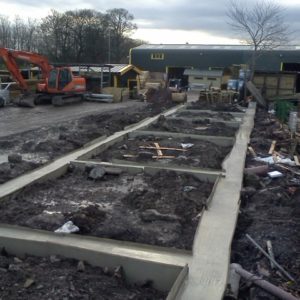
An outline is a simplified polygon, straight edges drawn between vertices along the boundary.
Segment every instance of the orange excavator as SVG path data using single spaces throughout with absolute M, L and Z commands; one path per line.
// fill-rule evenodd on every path
M 51 65 L 46 57 L 32 52 L 21 51 L 4 48 L 0 48 L 0 58 L 2 58 L 8 70 L 19 85 L 22 92 L 22 95 L 19 102 L 20 105 L 31 106 L 38 104 L 51 102 L 53 105 L 60 106 L 69 103 L 77 102 L 83 99 L 83 96 L 86 91 L 86 83 L 85 78 L 73 75 L 70 67 L 55 67 Z M 36 93 L 32 94 L 26 81 L 22 75 L 16 60 L 21 60 L 37 66 L 40 68 L 42 75 L 42 83 L 38 83 L 36 89 Z

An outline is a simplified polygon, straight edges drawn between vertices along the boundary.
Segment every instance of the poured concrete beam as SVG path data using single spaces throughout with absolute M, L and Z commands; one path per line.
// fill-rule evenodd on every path
M 170 167 L 162 165 L 144 164 L 134 163 L 120 160 L 119 162 L 105 162 L 90 160 L 77 160 L 70 163 L 73 165 L 78 166 L 83 168 L 87 165 L 99 165 L 105 167 L 113 167 L 120 168 L 130 173 L 136 174 L 142 172 L 148 173 L 153 175 L 162 170 L 168 171 L 172 171 L 180 173 L 190 174 L 201 180 L 210 182 L 215 183 L 220 177 L 226 175 L 222 171 L 201 169 L 191 168 Z
M 221 300 L 225 291 L 227 283 L 231 249 L 231 243 L 234 233 L 239 210 L 240 191 L 242 186 L 243 174 L 247 147 L 254 124 L 255 106 L 253 105 L 247 111 L 244 120 L 237 135 L 235 144 L 229 156 L 225 161 L 223 165 L 226 171 L 226 177 L 221 178 L 217 186 L 212 200 L 209 209 L 204 212 L 195 237 L 193 248 L 193 257 L 192 261 L 189 265 L 189 276 L 179 294 L 177 299 L 186 300 Z
M 91 155 L 96 154 L 110 146 L 112 144 L 122 139 L 130 132 L 147 126 L 158 119 L 160 115 L 168 116 L 174 113 L 183 106 L 178 106 L 171 109 L 164 113 L 140 122 L 129 128 L 123 131 L 117 132 L 110 136 L 104 139 L 101 136 L 100 140 L 96 138 L 95 142 L 91 142 L 85 147 L 79 149 L 53 161 L 53 162 L 34 170 L 0 185 L 0 201 L 10 195 L 14 193 L 28 185 L 50 179 L 58 177 L 66 172 L 69 163 L 74 160 L 87 157 L 91 157 Z
M 27 254 L 37 256 L 42 256 L 59 255 L 70 258 L 86 261 L 92 265 L 113 268 L 120 265 L 124 268 L 126 279 L 130 282 L 144 282 L 147 280 L 152 280 L 155 288 L 165 291 L 169 291 L 180 272 L 191 260 L 191 253 L 188 251 L 141 244 L 76 235 L 68 234 L 59 234 L 46 231 L 29 229 L 24 227 L 2 224 L 0 224 L 0 249 L 5 248 L 8 253 L 22 257 Z

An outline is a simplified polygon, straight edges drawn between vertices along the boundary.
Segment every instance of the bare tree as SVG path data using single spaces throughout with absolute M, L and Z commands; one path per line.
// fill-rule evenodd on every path
M 253 47 L 252 58 L 250 63 L 251 75 L 252 80 L 256 65 L 256 61 L 261 52 L 272 50 L 288 42 L 290 33 L 288 27 L 284 21 L 284 9 L 279 5 L 273 1 L 269 0 L 263 0 L 257 1 L 252 5 L 250 6 L 238 0 L 231 0 L 227 14 L 228 19 L 229 17 L 229 24 L 239 35 L 240 40 L 245 44 L 251 45 Z
M 11 27 L 11 23 L 8 17 L 9 16 L 0 15 L 0 47 L 12 47 L 11 37 L 12 35 Z
M 109 38 L 111 42 L 111 50 L 112 58 L 115 62 L 120 63 L 123 57 L 128 55 L 128 49 L 126 49 L 124 45 L 126 40 L 127 40 L 131 33 L 137 29 L 137 24 L 133 23 L 134 17 L 133 15 L 129 13 L 126 9 L 120 8 L 111 9 L 106 11 L 106 18 L 107 26 L 110 30 L 109 34 Z M 125 54 L 124 49 L 126 52 Z

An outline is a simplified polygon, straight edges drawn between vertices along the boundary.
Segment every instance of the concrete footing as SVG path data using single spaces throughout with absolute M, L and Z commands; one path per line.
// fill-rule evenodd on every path
M 251 106 L 244 114 L 235 117 L 241 118 L 241 122 L 231 122 L 232 126 L 240 126 L 236 138 L 208 137 L 209 141 L 233 146 L 232 150 L 223 163 L 224 170 L 204 170 L 187 167 L 164 167 L 153 164 L 135 164 L 122 161 L 114 161 L 110 163 L 99 162 L 88 160 L 94 155 L 100 153 L 109 146 L 129 135 L 134 136 L 144 134 L 144 131 L 139 131 L 158 119 L 159 116 L 153 117 L 104 139 L 101 139 L 50 164 L 32 172 L 3 184 L 0 190 L 0 201 L 19 191 L 24 187 L 36 182 L 60 176 L 66 171 L 70 163 L 83 167 L 87 164 L 99 164 L 103 166 L 114 166 L 135 173 L 141 172 L 154 173 L 162 169 L 191 174 L 201 179 L 216 183 L 208 203 L 208 209 L 203 212 L 197 229 L 192 252 L 119 241 L 74 235 L 62 235 L 15 226 L 0 224 L 0 248 L 4 247 L 9 252 L 16 255 L 30 254 L 39 256 L 43 256 L 55 254 L 87 261 L 94 265 L 112 267 L 119 265 L 123 266 L 127 278 L 132 282 L 138 282 L 148 279 L 153 281 L 156 288 L 169 292 L 168 299 L 189 299 L 221 300 L 225 291 L 229 268 L 230 246 L 234 231 L 239 207 L 239 196 L 242 183 L 245 156 L 250 134 L 252 129 L 255 110 L 255 106 Z M 181 107 L 176 107 L 163 115 L 172 116 Z M 153 135 L 162 136 L 164 132 L 152 132 Z M 197 110 L 193 110 L 193 113 L 197 119 Z

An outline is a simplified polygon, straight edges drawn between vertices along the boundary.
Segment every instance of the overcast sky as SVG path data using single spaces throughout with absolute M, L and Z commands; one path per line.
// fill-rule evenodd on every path
M 108 0 L 20 0 L 0 0 L 0 14 L 8 15 L 13 18 L 16 15 L 27 18 L 28 17 L 39 19 L 45 16 L 53 9 L 61 12 L 68 10 L 87 8 L 98 10 L 104 12 L 108 9 L 115 8 L 124 8 L 134 15 L 138 30 L 134 33 L 133 37 L 142 39 L 151 43 L 191 43 L 204 44 L 237 44 L 238 41 L 226 22 L 226 6 L 229 0 Z M 294 32 L 294 36 L 295 42 L 291 44 L 300 44 L 300 0 L 278 0 L 277 3 L 284 7 L 286 20 Z M 256 0 L 240 0 L 241 6 Z

